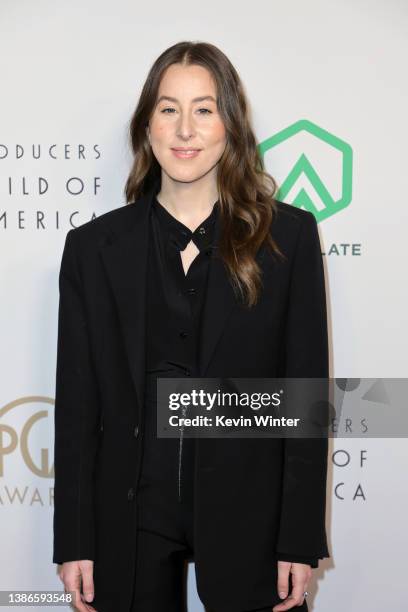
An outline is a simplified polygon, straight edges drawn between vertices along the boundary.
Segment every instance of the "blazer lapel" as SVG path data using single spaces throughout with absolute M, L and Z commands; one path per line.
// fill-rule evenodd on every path
M 201 317 L 201 324 L 199 337 L 198 358 L 198 371 L 200 377 L 205 377 L 211 358 L 233 308 L 237 303 L 228 275 L 222 260 L 217 257 L 217 248 L 211 261 L 208 273 L 207 286 Z M 218 246 L 220 231 L 220 220 L 217 216 L 214 238 L 214 246 Z
M 200 377 L 205 377 L 215 349 L 230 316 L 239 303 L 238 299 L 235 295 L 228 273 L 221 259 L 216 254 L 212 259 L 208 274 L 207 289 L 204 303 L 202 313 L 198 352 L 198 371 Z M 215 229 L 214 242 L 215 246 L 218 247 L 221 230 L 220 218 L 217 216 Z M 265 254 L 265 246 L 261 246 L 255 258 L 260 267 L 262 268 Z
M 145 368 L 146 294 L 146 280 L 149 239 L 149 216 L 150 206 L 157 189 L 157 185 L 135 202 L 125 205 L 134 207 L 134 212 L 129 226 L 118 235 L 109 244 L 102 246 L 101 255 L 115 299 L 130 371 L 136 392 L 140 417 L 144 399 Z

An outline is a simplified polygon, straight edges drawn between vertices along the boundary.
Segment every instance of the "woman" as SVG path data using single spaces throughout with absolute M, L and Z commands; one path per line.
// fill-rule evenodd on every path
M 54 563 L 62 563 L 61 577 L 67 590 L 75 590 L 78 610 L 158 612 L 185 610 L 184 573 L 187 559 L 195 559 L 198 594 L 209 612 L 308 610 L 305 598 L 313 567 L 317 567 L 319 558 L 329 557 L 325 529 L 327 439 L 166 439 L 156 436 L 156 380 L 165 377 L 328 377 L 328 353 L 324 276 L 316 222 L 312 214 L 274 200 L 275 182 L 263 169 L 250 123 L 242 83 L 227 57 L 212 44 L 181 42 L 164 51 L 150 70 L 130 126 L 134 161 L 126 187 L 127 204 L 68 232 L 61 264 L 55 419 L 55 472 Z

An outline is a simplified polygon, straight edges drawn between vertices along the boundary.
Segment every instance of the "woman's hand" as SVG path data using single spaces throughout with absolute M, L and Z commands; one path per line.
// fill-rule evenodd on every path
M 308 583 L 312 575 L 312 569 L 310 565 L 301 563 L 294 563 L 283 561 L 278 561 L 278 581 L 277 585 L 279 595 L 282 599 L 287 598 L 272 608 L 273 612 L 282 612 L 298 606 L 302 605 L 304 601 L 303 593 L 307 590 Z M 289 583 L 289 574 L 292 574 L 292 592 L 288 597 Z
M 98 612 L 90 604 L 84 603 L 85 599 L 92 602 L 94 596 L 93 569 L 94 562 L 90 560 L 82 560 L 78 561 L 63 562 L 60 574 L 60 578 L 64 584 L 65 591 L 74 591 L 74 609 L 80 612 Z M 84 595 L 81 595 L 81 578 L 82 580 L 82 590 Z

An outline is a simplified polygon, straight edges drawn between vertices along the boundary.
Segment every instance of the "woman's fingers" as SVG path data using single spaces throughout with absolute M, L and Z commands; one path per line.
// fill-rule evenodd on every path
M 283 612 L 292 608 L 302 605 L 304 600 L 304 593 L 307 589 L 308 583 L 312 574 L 312 570 L 310 565 L 299 563 L 294 563 L 278 561 L 278 592 L 280 597 L 286 597 L 285 600 L 273 607 L 273 612 Z M 292 591 L 288 596 L 289 582 L 289 572 L 292 576 Z
M 94 596 L 93 575 L 93 561 L 87 560 L 81 561 L 66 562 L 62 564 L 61 579 L 64 583 L 65 591 L 69 591 L 73 593 L 74 599 L 74 609 L 80 612 L 96 612 L 95 609 L 84 601 L 86 595 L 89 595 L 88 600 L 92 600 Z M 82 583 L 82 588 L 84 595 L 81 594 L 81 581 Z
M 288 595 L 289 587 L 289 576 L 290 570 L 292 563 L 284 561 L 278 561 L 278 573 L 277 590 L 279 595 L 281 599 L 285 599 Z M 272 609 L 275 611 L 275 607 Z
M 73 595 L 73 601 L 74 609 L 80 612 L 90 612 L 90 607 L 82 601 L 80 589 L 74 584 L 68 583 L 66 586 L 66 591 L 70 591 Z
M 82 574 L 82 589 L 84 596 L 85 601 L 92 601 L 94 597 L 93 567 L 93 562 L 87 561 L 80 562 Z

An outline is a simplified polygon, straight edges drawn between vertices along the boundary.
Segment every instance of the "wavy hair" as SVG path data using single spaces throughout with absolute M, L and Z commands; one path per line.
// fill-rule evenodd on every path
M 150 69 L 129 125 L 129 138 L 134 160 L 124 190 L 127 203 L 134 201 L 148 191 L 161 176 L 161 168 L 151 149 L 146 130 L 157 99 L 160 82 L 165 70 L 172 64 L 199 65 L 210 71 L 216 85 L 218 111 L 223 121 L 226 133 L 226 146 L 217 168 L 217 184 L 221 229 L 217 253 L 226 267 L 235 293 L 248 308 L 257 303 L 262 285 L 262 271 L 255 258 L 260 247 L 265 244 L 274 257 L 285 258 L 270 234 L 270 230 L 277 206 L 274 196 L 277 186 L 272 176 L 265 171 L 262 158 L 259 153 L 249 116 L 248 105 L 241 80 L 234 66 L 222 51 L 210 43 L 183 41 L 170 47 L 160 54 Z

